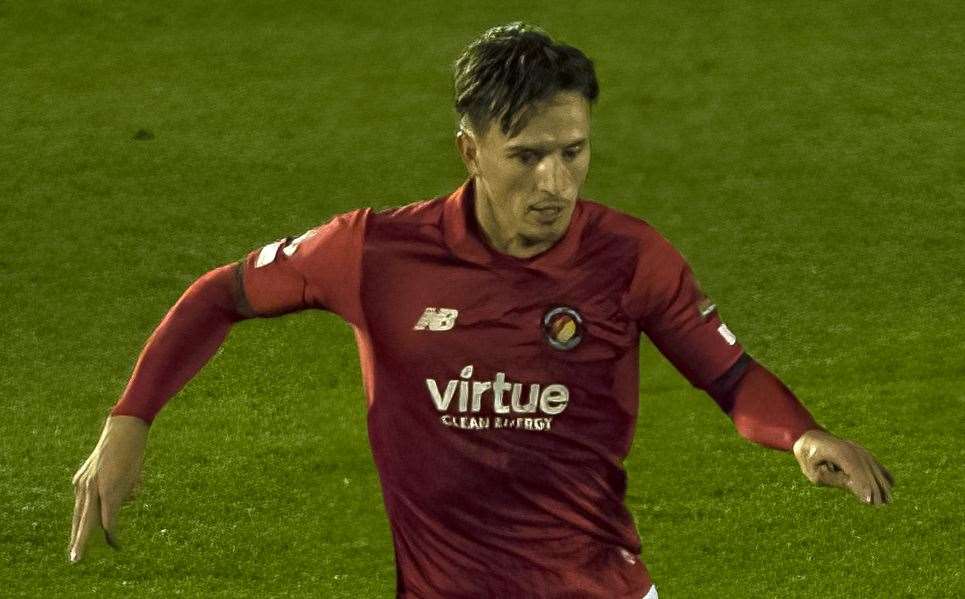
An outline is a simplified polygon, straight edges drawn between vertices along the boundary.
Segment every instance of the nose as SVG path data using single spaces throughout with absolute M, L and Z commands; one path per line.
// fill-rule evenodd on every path
M 555 153 L 544 156 L 544 158 L 537 167 L 538 191 L 554 197 L 561 198 L 566 197 L 566 190 L 570 182 L 569 172 L 561 156 Z

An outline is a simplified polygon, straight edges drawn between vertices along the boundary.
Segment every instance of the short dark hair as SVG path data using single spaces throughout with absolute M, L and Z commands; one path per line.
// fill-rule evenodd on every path
M 454 65 L 455 108 L 464 127 L 467 123 L 477 133 L 482 134 L 487 131 L 491 122 L 499 116 L 502 133 L 513 138 L 528 122 L 527 113 L 533 104 L 546 100 L 561 91 L 578 91 L 592 104 L 597 98 L 599 90 L 593 63 L 580 50 L 565 44 L 557 43 L 539 27 L 517 21 L 509 24 L 491 28 L 469 44 Z

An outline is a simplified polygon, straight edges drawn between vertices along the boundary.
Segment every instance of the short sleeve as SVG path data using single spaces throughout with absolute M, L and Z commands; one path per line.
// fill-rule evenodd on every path
M 651 340 L 657 348 L 693 386 L 705 390 L 737 361 L 743 352 L 742 347 L 720 317 L 715 303 L 703 293 L 690 267 L 682 255 L 665 239 L 650 228 L 651 234 L 641 241 L 635 270 L 624 304 L 626 312 L 635 319 L 639 327 Z
M 304 309 L 323 309 L 337 314 L 351 324 L 361 327 L 363 318 L 360 300 L 362 255 L 367 221 L 371 214 L 370 207 L 334 216 L 326 223 L 295 237 L 286 237 L 249 252 L 243 261 L 242 278 L 246 297 L 253 311 L 260 316 L 274 316 Z

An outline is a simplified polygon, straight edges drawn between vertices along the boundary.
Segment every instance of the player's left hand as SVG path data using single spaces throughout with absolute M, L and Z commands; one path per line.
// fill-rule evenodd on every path
M 894 484 L 894 480 L 890 472 L 882 465 L 865 449 L 857 444 L 820 430 L 811 430 L 804 433 L 794 444 L 793 452 L 805 476 L 814 484 L 839 487 L 850 491 L 864 503 L 875 505 L 885 504 L 891 502 L 891 488 Z

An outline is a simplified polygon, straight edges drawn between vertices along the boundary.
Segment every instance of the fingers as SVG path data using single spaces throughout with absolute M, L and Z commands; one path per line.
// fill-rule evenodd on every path
M 873 471 L 872 467 L 869 464 L 865 466 L 865 471 L 864 476 L 867 480 L 864 493 L 865 502 L 872 505 L 880 505 L 883 501 L 882 490 Z
M 825 456 L 815 462 L 815 470 L 818 478 L 817 483 L 821 485 L 843 487 L 847 485 L 849 478 L 847 469 L 842 467 L 836 460 L 837 458 L 825 454 Z
M 71 532 L 68 550 L 70 552 L 74 546 L 81 515 L 84 509 L 85 501 L 86 496 L 82 488 L 75 485 L 75 507 L 72 520 Z
M 101 523 L 105 533 L 105 539 L 108 545 L 119 551 L 120 546 L 117 540 L 115 530 L 117 513 L 120 506 L 114 505 L 111 501 L 101 498 L 100 515 Z
M 89 479 L 82 485 L 85 496 L 85 501 L 79 523 L 76 537 L 70 551 L 70 556 L 71 562 L 76 562 L 82 560 L 85 550 L 86 544 L 91 533 L 99 525 L 100 513 L 100 503 L 97 490 L 96 483 Z
M 883 474 L 873 458 L 869 458 L 869 465 L 871 469 L 874 483 L 878 491 L 878 504 L 884 504 L 890 502 L 890 494 Z
M 875 459 L 865 449 L 859 452 L 861 463 L 860 478 L 856 490 L 860 491 L 859 498 L 866 503 L 872 505 L 880 505 L 890 502 L 891 498 L 889 484 Z
M 90 462 L 91 462 L 91 455 L 85 461 L 78 469 L 72 479 L 72 484 L 76 487 L 84 474 L 87 470 Z
M 877 462 L 874 458 L 869 455 L 868 458 L 877 483 L 881 491 L 882 503 L 891 503 L 891 488 L 893 480 L 881 464 Z
M 855 482 L 853 490 L 860 500 L 865 503 L 870 504 L 878 502 L 878 496 L 880 492 L 876 483 L 873 472 L 867 458 L 862 452 L 858 452 L 858 464 L 853 477 Z
M 822 462 L 818 471 L 818 484 L 835 487 L 848 488 L 850 476 L 835 463 L 831 462 Z
M 827 466 L 827 471 L 822 477 L 828 484 L 840 487 L 848 490 L 864 503 L 869 504 L 882 504 L 883 491 L 876 480 L 875 474 L 867 453 L 864 449 L 850 441 L 845 441 L 844 447 L 833 456 L 823 461 Z
M 876 464 L 879 466 L 887 481 L 890 486 L 894 486 L 895 482 L 893 477 L 890 472 L 881 463 Z

